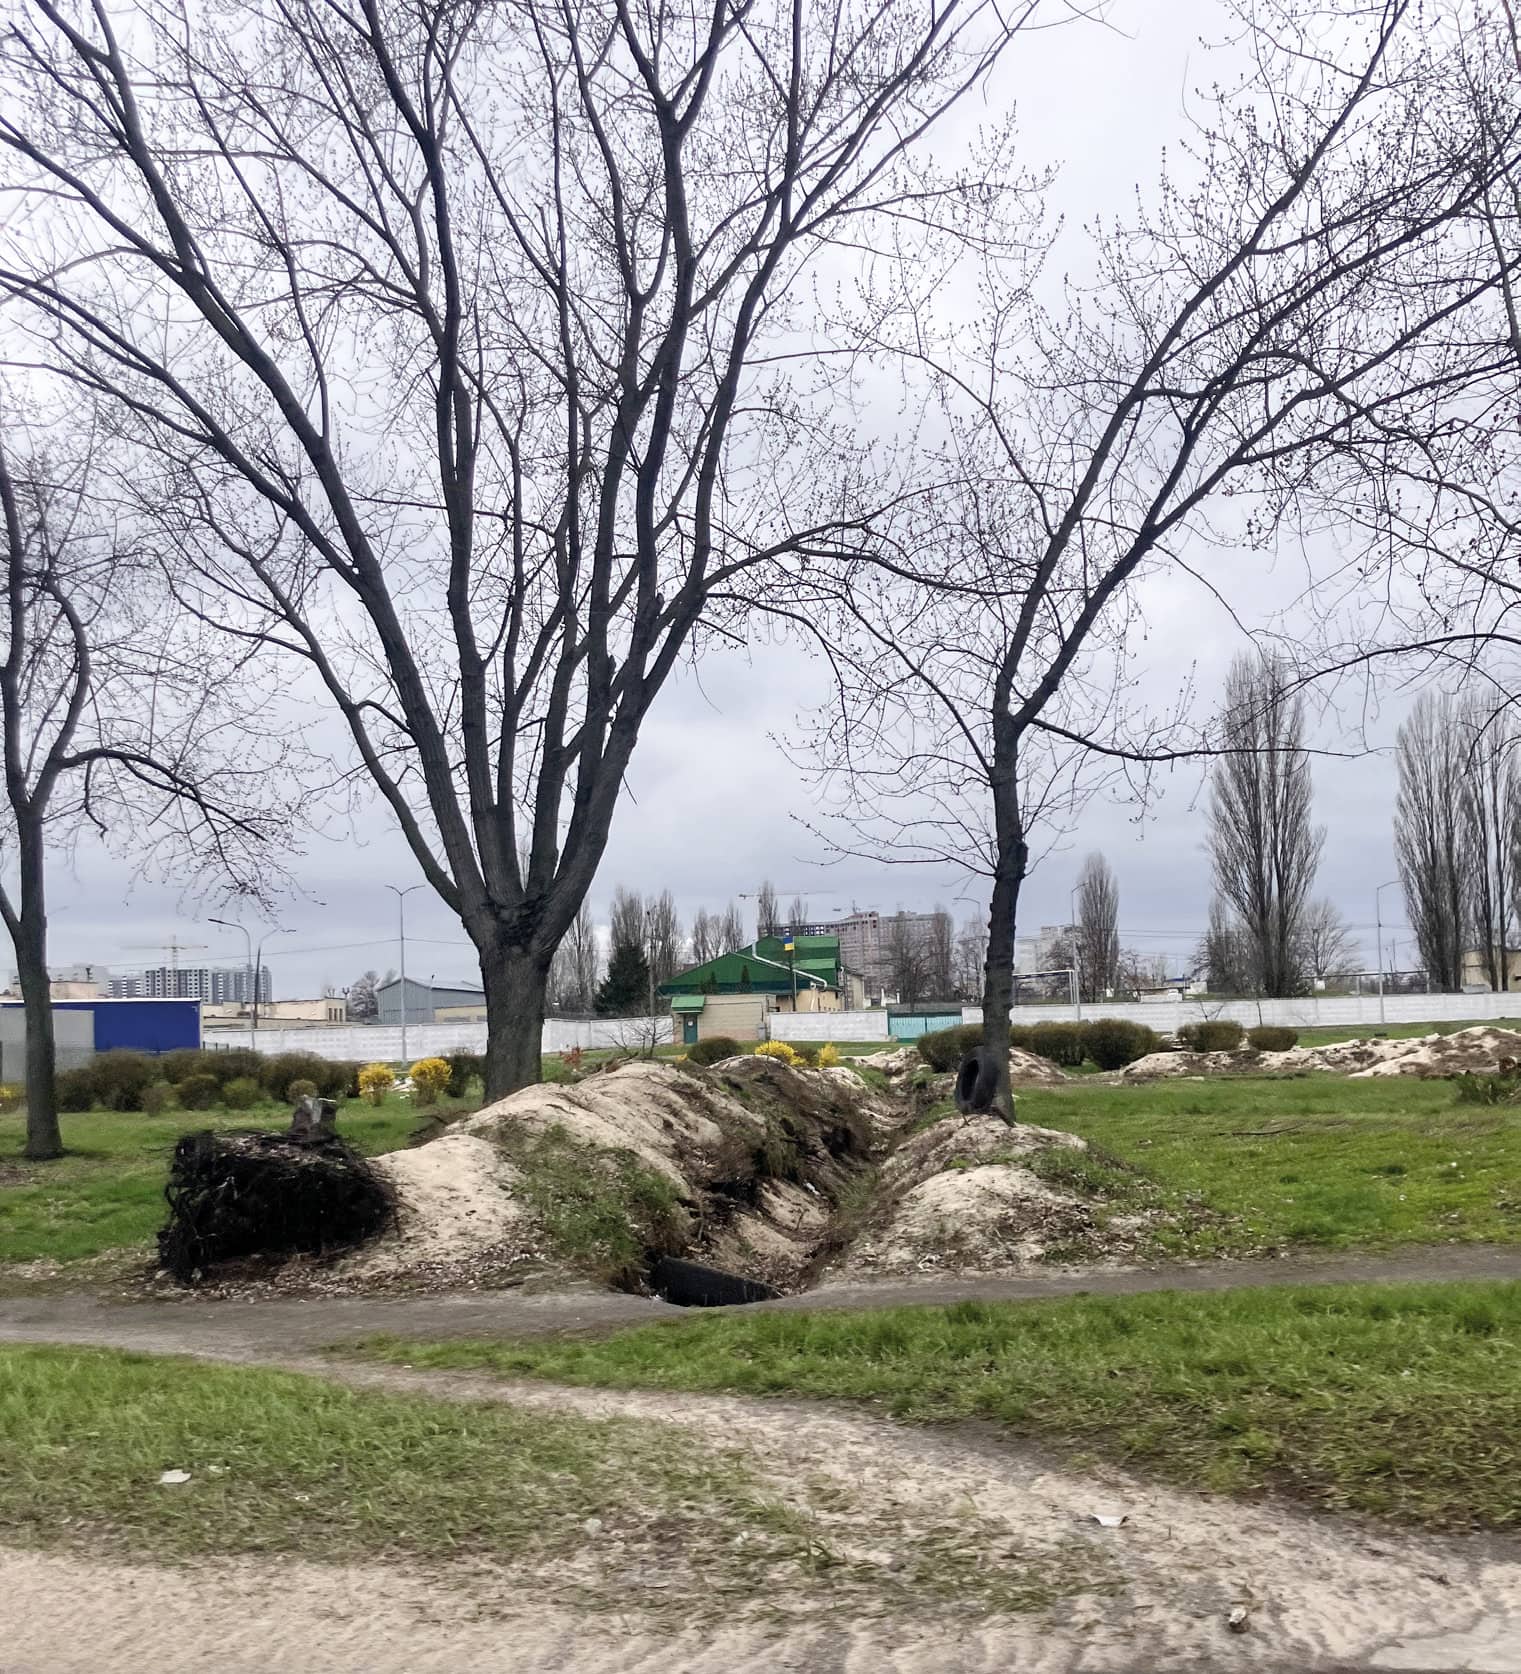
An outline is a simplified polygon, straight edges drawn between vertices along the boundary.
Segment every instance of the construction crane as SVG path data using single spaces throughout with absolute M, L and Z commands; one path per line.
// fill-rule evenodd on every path
M 122 944 L 125 951 L 154 951 L 169 954 L 169 965 L 172 972 L 177 972 L 179 967 L 179 955 L 184 952 L 206 951 L 209 944 L 190 944 L 181 942 L 174 936 L 163 942 L 142 944 Z

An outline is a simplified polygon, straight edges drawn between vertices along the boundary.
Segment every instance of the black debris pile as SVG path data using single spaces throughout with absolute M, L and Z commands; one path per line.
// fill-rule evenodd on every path
M 396 1204 L 391 1186 L 367 1160 L 330 1132 L 312 1140 L 268 1133 L 217 1134 L 208 1130 L 184 1135 L 176 1145 L 165 1190 L 170 1217 L 158 1236 L 159 1265 L 184 1286 L 196 1285 L 224 1264 L 254 1259 L 278 1261 L 297 1255 L 330 1256 L 365 1242 L 393 1225 Z

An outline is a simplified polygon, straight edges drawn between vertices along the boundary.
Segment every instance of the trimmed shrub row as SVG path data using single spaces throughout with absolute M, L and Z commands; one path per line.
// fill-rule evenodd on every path
M 1010 1047 L 1036 1054 L 1064 1067 L 1075 1068 L 1090 1060 L 1101 1069 L 1117 1069 L 1160 1049 L 1160 1040 L 1155 1032 L 1141 1024 L 1113 1019 L 1102 1019 L 1083 1023 L 1044 1022 L 1029 1026 L 1015 1025 L 1010 1030 Z M 982 1043 L 981 1024 L 965 1024 L 923 1035 L 916 1044 L 920 1055 L 931 1068 L 943 1074 L 954 1071 L 966 1053 Z
M 230 1109 L 247 1109 L 264 1099 L 286 1104 L 308 1092 L 334 1099 L 357 1096 L 358 1064 L 321 1058 L 315 1054 L 295 1052 L 265 1056 L 244 1048 L 216 1052 L 183 1048 L 156 1056 L 126 1049 L 102 1053 L 86 1066 L 60 1072 L 57 1079 L 59 1108 L 66 1113 L 96 1109 L 158 1113 L 177 1103 L 186 1110 L 206 1110 L 221 1104 Z

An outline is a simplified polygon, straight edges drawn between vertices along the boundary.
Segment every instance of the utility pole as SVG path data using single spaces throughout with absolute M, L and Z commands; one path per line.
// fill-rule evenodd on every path
M 399 978 L 401 1005 L 401 1057 L 404 1062 L 408 1059 L 407 1016 L 408 1010 L 408 995 L 406 973 L 404 902 L 406 894 L 425 887 L 421 884 L 401 888 L 388 884 L 384 886 L 397 895 L 398 903 L 399 952 L 400 974 Z
M 1381 914 L 1381 899 L 1382 891 L 1397 884 L 1401 880 L 1390 880 L 1376 887 L 1375 900 L 1376 935 L 1378 971 L 1379 1020 L 1382 1025 L 1386 1021 L 1385 1004 L 1385 983 L 1383 963 Z
M 1071 917 L 1073 973 L 1073 991 L 1077 1022 L 1082 1022 L 1082 1008 L 1081 985 L 1082 977 L 1080 937 L 1077 917 L 1076 898 L 1078 886 L 1074 886 L 1069 895 L 1069 910 Z
M 241 924 L 210 917 L 209 922 L 240 931 L 244 935 L 250 982 L 250 1009 L 251 1031 L 256 1037 L 259 1024 L 259 1006 L 261 977 L 264 969 L 262 960 L 263 948 L 267 941 L 273 937 L 294 932 L 281 929 L 267 931 L 255 947 L 246 927 Z
M 236 929 L 243 934 L 245 941 L 246 963 L 250 984 L 251 1024 L 253 1033 L 257 1031 L 257 1009 L 258 989 L 257 972 L 254 962 L 254 953 L 251 935 L 246 926 L 212 917 L 209 922 L 223 927 Z

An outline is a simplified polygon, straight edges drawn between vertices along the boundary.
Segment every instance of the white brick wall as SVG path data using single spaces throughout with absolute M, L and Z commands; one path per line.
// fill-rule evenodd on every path
M 1252 1001 L 1084 1004 L 1082 1018 L 1127 1018 L 1167 1033 L 1187 1022 L 1216 1017 L 1233 1018 L 1248 1027 L 1263 1023 L 1305 1028 L 1359 1026 L 1375 1030 L 1379 1025 L 1379 1002 L 1377 996 Z M 400 1027 L 351 1026 L 286 1030 L 261 1028 L 253 1038 L 246 1029 L 207 1032 L 207 1046 L 255 1046 L 260 1052 L 308 1051 L 330 1059 L 398 1061 L 402 1058 Z M 1521 993 L 1460 995 L 1445 994 L 1385 996 L 1384 1019 L 1388 1024 L 1521 1018 Z M 544 1026 L 542 1051 L 554 1054 L 575 1046 L 639 1048 L 647 1043 L 652 1023 L 660 1044 L 674 1039 L 670 1015 L 653 1019 L 549 1019 Z M 831 1013 L 769 1013 L 767 1021 L 771 1038 L 799 1042 L 889 1040 L 887 1012 L 881 1009 Z M 407 1055 L 412 1059 L 455 1051 L 485 1052 L 485 1024 L 409 1025 Z M 1077 1014 L 1069 1004 L 1015 1007 L 1015 1023 L 1073 1020 Z M 965 1007 L 962 1022 L 981 1022 L 981 1007 Z
M 1359 1026 L 1375 1029 L 1380 1026 L 1380 1007 L 1377 995 L 1252 1001 L 1083 1004 L 1082 1019 L 1119 1018 L 1141 1022 L 1161 1032 L 1171 1032 L 1182 1024 L 1216 1017 L 1236 1020 L 1246 1027 L 1271 1024 L 1302 1028 Z M 1383 1004 L 1383 1022 L 1391 1024 L 1521 1018 L 1521 994 L 1480 994 L 1386 995 Z M 1074 1020 L 1079 1013 L 1069 1004 L 1015 1007 L 1011 1015 L 1016 1023 Z M 962 1022 L 981 1022 L 981 1007 L 964 1007 Z
M 774 1039 L 801 1042 L 889 1040 L 887 1011 L 875 1010 L 826 1013 L 771 1013 L 768 1018 L 770 1036 Z
M 288 1030 L 272 1029 L 207 1031 L 207 1047 L 254 1047 L 263 1054 L 306 1051 L 328 1059 L 397 1062 L 403 1057 L 400 1026 L 372 1026 Z M 551 1019 L 545 1021 L 541 1051 L 556 1054 L 574 1046 L 638 1048 L 648 1043 L 652 1020 L 645 1018 Z M 409 1024 L 407 1031 L 407 1056 L 410 1060 L 457 1051 L 485 1053 L 487 1026 L 483 1023 Z M 672 1039 L 672 1020 L 669 1015 L 653 1019 L 657 1042 L 666 1043 Z

